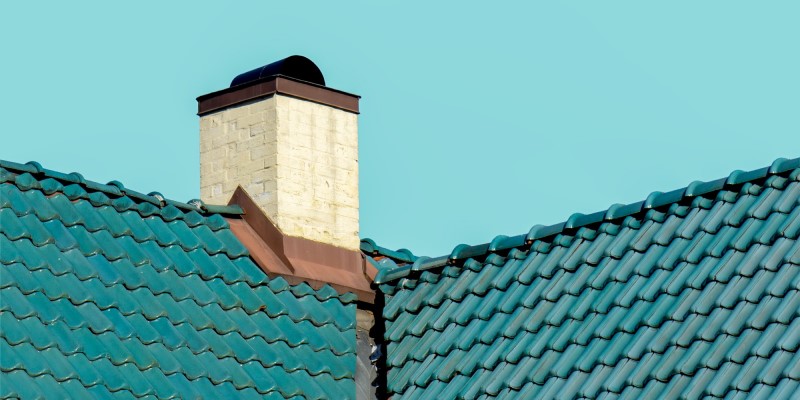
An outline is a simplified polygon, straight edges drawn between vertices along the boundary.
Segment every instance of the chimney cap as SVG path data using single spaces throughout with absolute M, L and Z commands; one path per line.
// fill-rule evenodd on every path
M 323 86 L 325 86 L 325 80 L 319 68 L 309 59 L 303 56 L 298 55 L 294 55 L 238 75 L 231 82 L 230 87 L 241 85 L 271 76 L 284 76 L 304 81 Z

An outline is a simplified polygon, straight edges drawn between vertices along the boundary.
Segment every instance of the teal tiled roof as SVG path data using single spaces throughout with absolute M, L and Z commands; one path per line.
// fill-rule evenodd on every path
M 85 180 L 82 176 L 46 170 L 36 163 L 19 164 L 2 161 L 0 165 L 0 373 L 0 398 L 141 398 L 353 398 L 356 355 L 355 294 L 339 294 L 329 286 L 316 290 L 305 284 L 290 285 L 282 278 L 269 279 L 251 260 L 246 249 L 231 232 L 223 215 L 242 213 L 238 207 L 207 206 L 199 202 L 182 203 L 166 200 L 157 193 L 146 195 L 125 188 L 118 181 L 105 185 Z
M 499 397 L 504 398 L 655 398 L 795 398 L 800 389 L 800 159 L 776 161 L 771 167 L 746 173 L 738 171 L 727 178 L 666 193 L 655 193 L 642 202 L 588 215 L 576 214 L 565 223 L 547 227 L 538 226 L 518 237 L 498 237 L 485 245 L 456 247 L 450 255 L 436 258 L 418 257 L 406 251 L 389 252 L 370 241 L 362 242 L 362 250 L 373 258 L 384 299 L 387 386 L 394 399 Z

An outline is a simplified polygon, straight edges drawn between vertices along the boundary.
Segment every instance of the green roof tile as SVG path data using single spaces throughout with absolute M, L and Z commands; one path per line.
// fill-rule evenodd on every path
M 64 174 L 42 169 L 35 163 L 24 165 L 0 161 L 0 310 L 1 396 L 11 397 L 183 398 L 187 397 L 246 398 L 354 398 L 355 334 L 355 307 L 352 295 L 342 295 L 328 287 L 316 291 L 305 284 L 290 286 L 282 279 L 270 279 L 252 262 L 245 247 L 232 234 L 224 217 L 209 210 L 238 215 L 240 208 L 207 206 L 204 211 L 191 204 L 167 201 L 126 189 L 117 182 L 107 185 L 86 181 L 78 174 Z M 266 313 L 262 306 L 267 297 L 274 299 Z
M 487 245 L 457 247 L 448 257 L 451 265 L 440 264 L 424 269 L 407 268 L 415 261 L 386 251 L 370 241 L 361 242 L 367 256 L 384 255 L 379 281 L 386 303 L 384 310 L 389 393 L 395 399 L 435 397 L 579 397 L 594 398 L 637 397 L 791 398 L 797 393 L 800 371 L 800 253 L 800 160 L 778 161 L 772 167 L 750 172 L 735 172 L 725 179 L 664 193 L 654 192 L 644 202 L 587 215 L 575 214 L 564 224 L 532 228 L 525 242 L 504 249 L 507 237 L 498 237 Z

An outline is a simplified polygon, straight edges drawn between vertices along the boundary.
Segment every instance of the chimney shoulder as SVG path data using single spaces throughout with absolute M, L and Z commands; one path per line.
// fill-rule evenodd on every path
M 358 190 L 358 96 L 281 75 L 255 79 L 224 90 L 199 97 L 201 198 L 207 204 L 227 204 L 237 187 L 241 185 L 284 235 L 303 238 L 351 250 L 359 249 Z

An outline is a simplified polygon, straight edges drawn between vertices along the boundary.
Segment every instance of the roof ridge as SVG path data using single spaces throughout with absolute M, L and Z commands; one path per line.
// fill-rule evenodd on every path
M 407 276 L 412 271 L 422 271 L 442 266 L 482 255 L 531 245 L 534 241 L 558 235 L 566 231 L 572 231 L 598 223 L 619 221 L 629 216 L 654 209 L 675 204 L 687 198 L 691 199 L 718 192 L 730 187 L 752 182 L 800 168 L 800 158 L 788 159 L 779 157 L 769 166 L 750 171 L 735 170 L 726 177 L 707 182 L 695 181 L 685 187 L 666 192 L 655 191 L 649 194 L 645 200 L 625 205 L 617 203 L 612 205 L 607 209 L 589 214 L 574 213 L 564 222 L 546 226 L 537 224 L 526 233 L 510 237 L 505 235 L 497 235 L 490 242 L 476 245 L 459 244 L 447 255 L 436 257 L 417 256 L 406 249 L 394 251 L 379 246 L 371 239 L 366 238 L 361 240 L 361 251 L 370 256 L 381 256 L 396 261 L 401 261 L 403 265 L 392 267 L 380 262 L 374 262 L 379 271 L 373 282 L 381 284 Z
M 201 199 L 192 199 L 185 203 L 167 198 L 157 191 L 153 191 L 147 194 L 126 188 L 121 182 L 114 180 L 104 184 L 95 181 L 87 180 L 79 172 L 65 173 L 44 168 L 37 161 L 30 161 L 24 164 L 0 159 L 0 168 L 13 171 L 17 173 L 28 173 L 35 176 L 50 178 L 63 182 L 80 185 L 85 189 L 112 195 L 116 197 L 127 196 L 137 200 L 147 202 L 161 208 L 171 205 L 185 211 L 194 211 L 205 214 L 228 214 L 239 215 L 243 214 L 243 210 L 237 205 L 217 205 L 205 204 Z

